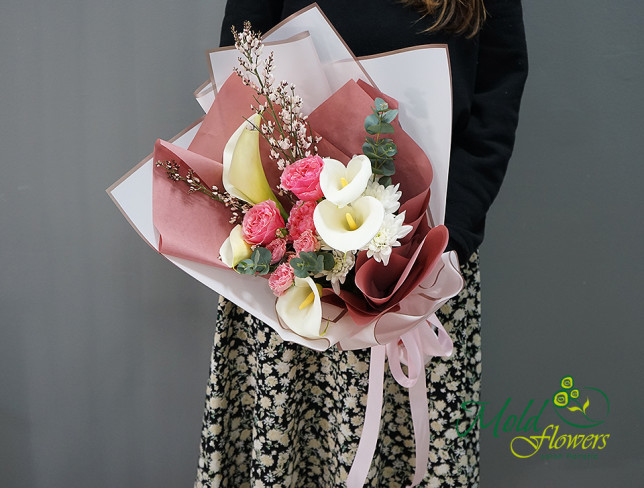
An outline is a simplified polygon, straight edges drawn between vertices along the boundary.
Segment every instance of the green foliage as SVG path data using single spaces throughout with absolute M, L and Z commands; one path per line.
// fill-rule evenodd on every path
M 395 172 L 394 157 L 397 153 L 397 147 L 391 138 L 380 138 L 380 134 L 393 134 L 394 128 L 391 124 L 398 114 L 398 110 L 389 108 L 387 103 L 382 98 L 375 98 L 375 108 L 371 108 L 373 113 L 367 116 L 365 120 L 365 131 L 370 135 L 376 137 L 366 137 L 362 148 L 363 152 L 371 161 L 373 174 L 380 176 L 379 183 L 388 187 L 391 183 L 391 177 Z
M 378 180 L 380 184 L 386 187 L 390 186 L 392 184 L 392 180 L 390 176 L 381 176 L 379 180 Z
M 325 252 L 327 253 L 321 253 L 318 255 L 322 255 L 324 260 L 324 269 L 325 271 L 329 271 L 333 269 L 335 265 L 335 260 L 333 254 L 331 253 Z
M 329 271 L 334 267 L 335 262 L 332 254 L 327 252 L 320 253 L 312 252 L 300 252 L 299 257 L 291 259 L 290 264 L 294 271 L 295 277 L 303 278 L 320 273 L 324 270 Z
M 262 247 L 258 247 L 253 250 L 250 258 L 240 261 L 235 269 L 241 274 L 254 275 L 265 275 L 269 273 L 272 254 L 268 249 Z

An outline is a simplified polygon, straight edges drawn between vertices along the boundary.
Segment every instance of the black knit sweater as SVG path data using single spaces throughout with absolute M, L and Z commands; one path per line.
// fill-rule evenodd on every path
M 520 0 L 485 0 L 488 18 L 480 34 L 471 39 L 442 33 L 427 34 L 422 31 L 430 25 L 431 19 L 423 18 L 415 9 L 402 6 L 397 0 L 317 0 L 318 4 L 357 57 L 418 45 L 438 43 L 448 44 L 453 84 L 453 132 L 445 222 L 450 232 L 450 248 L 456 250 L 462 263 L 482 243 L 484 232 L 485 216 L 501 185 L 513 147 L 521 96 L 527 74 L 527 56 Z M 306 0 L 228 0 L 221 33 L 221 46 L 234 43 L 230 29 L 233 24 L 240 30 L 244 20 L 250 20 L 254 30 L 265 32 L 282 19 L 312 3 Z

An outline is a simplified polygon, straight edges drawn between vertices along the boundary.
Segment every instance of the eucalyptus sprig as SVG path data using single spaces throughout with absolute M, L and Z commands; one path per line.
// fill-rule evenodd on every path
M 366 137 L 362 149 L 364 154 L 370 159 L 373 173 L 380 179 L 377 181 L 385 187 L 391 185 L 391 177 L 395 172 L 394 157 L 398 152 L 397 147 L 393 140 L 389 138 L 381 138 L 381 134 L 394 134 L 394 126 L 391 124 L 398 114 L 398 110 L 389 108 L 388 104 L 381 98 L 376 98 L 374 107 L 371 114 L 366 117 L 364 126 L 367 133 L 374 137 Z
M 250 258 L 240 261 L 235 269 L 241 274 L 254 275 L 266 275 L 271 271 L 270 266 L 272 255 L 270 251 L 263 247 L 256 247 L 253 251 Z
M 290 264 L 296 277 L 303 278 L 321 273 L 323 271 L 330 271 L 335 266 L 335 261 L 332 254 L 327 252 L 315 253 L 317 252 L 300 252 L 298 257 L 293 258 L 290 260 Z

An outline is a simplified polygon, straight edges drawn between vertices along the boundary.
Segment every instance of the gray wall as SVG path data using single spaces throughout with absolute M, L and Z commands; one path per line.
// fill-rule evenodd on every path
M 484 430 L 482 446 L 482 488 L 519 486 L 527 488 L 548 486 L 643 487 L 641 439 L 644 432 L 641 416 L 643 373 L 642 349 L 644 248 L 644 199 L 641 188 L 644 177 L 644 96 L 642 86 L 644 62 L 643 3 L 632 0 L 608 3 L 588 0 L 581 2 L 524 2 L 531 70 L 526 89 L 514 158 L 503 189 L 491 213 L 482 255 L 483 303 L 483 400 L 499 408 L 509 396 L 520 413 L 529 399 L 546 399 L 555 392 L 561 377 L 570 374 L 581 384 L 602 389 L 610 399 L 609 421 L 590 432 L 611 434 L 607 448 L 593 461 L 527 459 L 515 459 L 508 449 L 510 434 L 494 438 L 490 430 Z M 579 429 L 569 428 L 564 433 L 584 433 Z M 552 413 L 544 421 L 558 420 Z
M 202 114 L 191 92 L 207 78 L 205 50 L 217 44 L 223 5 L 199 0 L 112 1 L 76 0 L 4 2 L 0 8 L 2 173 L 0 189 L 1 322 L 0 486 L 7 487 L 169 487 L 190 486 L 195 470 L 216 303 L 214 294 L 179 271 L 150 249 L 127 224 L 105 193 L 104 189 L 150 152 L 157 137 L 169 138 Z
M 3 2 L 0 8 L 0 129 L 2 176 L 0 183 L 0 321 L 0 482 L 2 486 L 190 487 L 195 469 L 216 302 L 214 294 L 153 253 L 129 227 L 103 190 L 149 152 L 156 137 L 168 138 L 201 115 L 190 93 L 207 77 L 204 50 L 216 46 L 224 1 L 136 1 L 59 0 L 54 2 Z M 605 390 L 611 401 L 610 418 L 601 428 L 612 436 L 608 446 L 595 461 L 516 460 L 508 451 L 508 432 L 494 438 L 490 429 L 483 430 L 482 487 L 644 486 L 639 478 L 642 392 L 642 288 L 644 236 L 641 214 L 643 99 L 642 3 L 631 0 L 610 4 L 597 0 L 574 3 L 549 1 L 525 3 L 531 66 L 515 156 L 505 185 L 490 216 L 482 257 L 484 290 L 484 400 L 498 407 L 510 396 L 514 406 L 552 395 L 561 376 L 571 373 L 579 382 Z

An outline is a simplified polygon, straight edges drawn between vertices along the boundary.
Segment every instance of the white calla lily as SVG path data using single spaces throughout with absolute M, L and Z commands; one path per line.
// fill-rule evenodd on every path
M 324 167 L 320 174 L 320 187 L 326 199 L 331 201 L 337 206 L 341 207 L 347 205 L 361 196 L 365 189 L 369 180 L 372 175 L 371 163 L 368 157 L 364 155 L 358 155 L 351 159 L 346 167 L 339 161 L 328 158 L 324 158 Z
M 251 247 L 243 238 L 243 231 L 241 225 L 236 225 L 231 231 L 228 238 L 224 242 L 220 248 L 220 258 L 223 263 L 231 268 L 233 268 L 242 260 L 250 258 L 252 251 Z
M 271 189 L 266 177 L 261 161 L 259 149 L 259 131 L 254 128 L 249 128 L 249 122 L 257 128 L 261 123 L 261 117 L 256 114 L 240 125 L 227 142 L 224 148 L 222 162 L 223 168 L 222 179 L 225 190 L 231 195 L 253 205 L 266 200 L 273 200 L 283 216 L 287 215 L 282 206 Z
M 334 249 L 344 252 L 360 249 L 369 243 L 379 230 L 383 222 L 385 214 L 383 205 L 374 197 L 364 196 L 354 200 L 351 204 L 344 207 L 339 207 L 329 200 L 324 200 L 316 206 L 313 217 L 316 230 L 327 245 Z
M 322 310 L 320 297 L 321 287 L 314 282 L 311 277 L 301 278 L 295 277 L 294 285 L 281 296 L 277 298 L 276 305 L 276 311 L 278 315 L 287 327 L 297 334 L 309 338 L 319 338 L 321 334 Z

